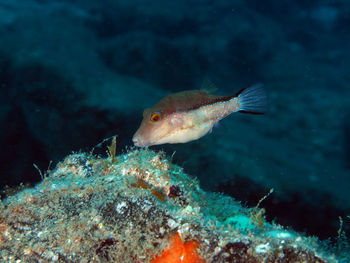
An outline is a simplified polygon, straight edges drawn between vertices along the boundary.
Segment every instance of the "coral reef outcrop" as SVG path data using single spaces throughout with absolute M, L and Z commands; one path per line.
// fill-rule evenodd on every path
M 263 212 L 258 206 L 252 209 L 245 208 L 232 198 L 220 194 L 204 192 L 199 186 L 198 181 L 183 172 L 182 168 L 174 164 L 161 152 L 156 153 L 147 149 L 133 150 L 116 157 L 111 149 L 109 157 L 104 158 L 85 153 L 75 153 L 68 156 L 51 171 L 45 174 L 45 178 L 33 188 L 25 189 L 1 201 L 0 217 L 0 262 L 149 262 L 153 263 L 168 262 L 186 262 L 191 263 L 216 262 L 338 262 L 335 257 L 326 253 L 319 245 L 317 240 L 269 223 L 264 220 Z

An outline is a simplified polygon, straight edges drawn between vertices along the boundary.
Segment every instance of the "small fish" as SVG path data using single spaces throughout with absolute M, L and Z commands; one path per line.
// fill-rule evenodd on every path
M 265 90 L 262 84 L 258 84 L 243 89 L 234 95 L 226 96 L 221 96 L 209 94 L 202 90 L 189 90 L 169 95 L 160 100 L 159 102 L 150 108 L 144 109 L 142 122 L 139 128 L 133 136 L 133 141 L 136 146 L 143 147 L 168 143 L 184 143 L 199 139 L 211 131 L 213 126 L 219 121 L 230 114 L 235 112 L 257 114 L 264 114 L 267 108 L 267 102 Z

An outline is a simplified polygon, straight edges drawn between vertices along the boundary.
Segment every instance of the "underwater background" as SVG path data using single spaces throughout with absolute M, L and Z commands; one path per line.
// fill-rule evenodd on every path
M 198 178 L 202 187 L 207 191 L 220 192 L 230 195 L 247 206 L 253 206 L 273 187 L 274 193 L 261 204 L 266 210 L 267 219 L 323 240 L 337 237 L 341 216 L 345 233 L 350 233 L 350 49 L 350 2 L 345 0 L 332 0 L 289 1 L 285 0 L 151 1 L 126 0 L 121 1 L 43 0 L 0 0 L 0 148 L 0 166 L 2 197 L 7 196 L 10 187 L 38 183 L 41 179 L 33 163 L 45 172 L 52 159 L 52 166 L 73 151 L 88 151 L 108 137 L 118 134 L 117 152 L 121 153 L 133 145 L 131 140 L 141 121 L 143 110 L 169 94 L 183 90 L 200 89 L 203 79 L 209 78 L 219 88 L 214 94 L 229 95 L 258 82 L 264 83 L 269 97 L 269 112 L 261 117 L 234 113 L 223 121 L 208 135 L 192 143 L 154 146 L 152 150 L 163 150 L 170 156 L 175 152 L 172 161 L 185 168 L 186 173 Z M 96 151 L 105 154 L 105 148 L 96 147 Z

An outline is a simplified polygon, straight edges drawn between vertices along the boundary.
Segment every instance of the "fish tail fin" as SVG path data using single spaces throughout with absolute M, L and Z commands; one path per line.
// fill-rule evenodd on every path
M 238 112 L 242 113 L 259 114 L 264 114 L 267 110 L 268 107 L 267 102 L 267 98 L 265 89 L 261 83 L 259 83 L 247 88 L 243 89 L 236 94 L 237 95 L 235 96 L 239 98 L 239 102 L 240 108 Z

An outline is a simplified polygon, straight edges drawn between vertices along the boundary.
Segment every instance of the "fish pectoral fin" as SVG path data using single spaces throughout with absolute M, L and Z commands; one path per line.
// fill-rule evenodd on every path
M 178 127 L 182 127 L 184 122 L 182 118 L 175 116 L 171 118 L 170 122 L 173 126 Z

